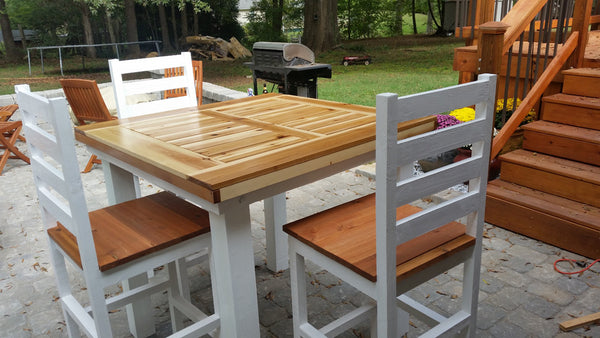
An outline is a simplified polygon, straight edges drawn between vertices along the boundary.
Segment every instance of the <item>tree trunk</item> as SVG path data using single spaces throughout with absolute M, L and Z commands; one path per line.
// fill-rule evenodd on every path
M 135 9 L 135 0 L 125 0 L 125 12 L 127 32 L 127 42 L 137 42 L 139 38 L 138 39 L 137 23 Z M 130 56 L 135 58 L 140 57 L 141 53 L 139 44 L 131 44 L 128 48 Z
M 395 15 L 394 30 L 395 34 L 399 35 L 403 35 L 403 1 L 405 0 L 396 0 L 395 5 Z
M 118 41 L 117 37 L 115 33 L 114 27 L 114 23 L 112 19 L 111 13 L 107 11 L 106 14 L 106 23 L 109 35 L 109 38 L 111 43 L 117 43 Z
M 337 12 L 337 0 L 323 1 L 325 0 L 306 0 L 304 11 L 304 32 L 302 40 L 305 45 L 312 49 L 315 54 L 324 51 L 330 50 L 337 42 L 338 35 Z
M 416 21 L 416 0 L 412 0 L 412 16 L 413 30 L 413 34 L 418 34 L 417 26 Z
M 84 43 L 88 45 L 94 44 L 94 40 L 92 26 L 90 20 L 90 11 L 86 2 L 80 3 L 82 14 L 82 22 L 84 34 Z M 96 52 L 96 48 L 92 46 L 88 46 L 86 49 L 86 53 L 88 57 L 93 58 L 97 58 Z
M 26 50 L 27 48 L 27 43 L 25 35 L 24 30 L 21 24 L 18 24 L 18 28 L 22 39 L 21 42 L 23 50 Z
M 194 36 L 198 36 L 199 34 L 199 16 L 197 12 L 195 11 L 194 10 L 193 17 L 193 32 Z
M 6 50 L 6 56 L 8 60 L 14 61 L 18 60 L 20 54 L 17 48 L 13 38 L 12 31 L 8 14 L 6 14 L 6 5 L 4 0 L 0 0 L 0 28 L 2 29 L 2 33 L 4 41 L 4 45 Z M 26 39 L 23 35 L 22 40 Z
M 184 4 L 183 8 L 180 12 L 181 22 L 181 27 L 182 37 L 184 38 L 188 36 L 189 35 L 188 30 L 187 10 L 187 6 L 188 5 Z
M 282 34 L 283 22 L 283 0 L 272 0 L 273 10 L 273 24 L 272 28 L 274 33 L 278 35 Z
M 173 42 L 175 49 L 179 50 L 179 40 L 177 32 L 177 22 L 175 13 L 176 9 L 175 5 L 171 5 L 171 16 L 172 26 L 173 38 Z
M 172 47 L 169 35 L 169 30 L 168 25 L 165 8 L 164 5 L 158 5 L 159 20 L 161 29 L 162 42 L 163 52 L 166 51 L 172 50 Z

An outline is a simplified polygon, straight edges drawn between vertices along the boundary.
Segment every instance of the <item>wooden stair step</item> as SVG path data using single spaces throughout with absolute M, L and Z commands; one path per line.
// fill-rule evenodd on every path
M 600 98 L 596 98 L 559 93 L 549 96 L 543 98 L 542 115 L 541 119 L 547 121 L 555 122 L 592 129 L 600 130 Z M 596 90 L 600 91 L 600 87 Z
M 562 93 L 568 94 L 592 97 L 600 98 L 600 68 L 576 68 L 563 71 L 564 79 Z
M 500 156 L 501 164 L 501 171 L 500 176 L 502 180 L 510 182 L 575 201 L 592 205 L 600 208 L 600 167 L 520 149 Z
M 560 157 L 584 163 L 596 165 L 600 165 L 600 131 L 545 121 L 536 121 L 521 127 L 524 129 L 523 148 L 529 150 Z
M 485 218 L 486 222 L 524 235 L 590 258 L 600 257 L 600 209 L 591 205 L 577 202 L 501 180 L 497 179 L 489 183 L 487 189 L 487 197 Z

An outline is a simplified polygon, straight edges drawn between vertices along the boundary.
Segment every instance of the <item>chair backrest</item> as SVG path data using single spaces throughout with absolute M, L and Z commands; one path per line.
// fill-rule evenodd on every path
M 396 321 L 395 316 L 396 278 L 396 247 L 401 244 L 453 221 L 466 218 L 466 233 L 475 238 L 480 248 L 484 221 L 484 212 L 493 118 L 496 83 L 495 75 L 481 74 L 478 81 L 433 91 L 401 97 L 390 93 L 379 94 L 376 98 L 376 190 L 376 220 L 377 262 L 378 316 L 390 314 L 386 319 L 378 318 L 380 332 L 387 332 L 387 336 L 395 336 Z M 475 106 L 476 113 L 475 120 L 405 138 L 398 139 L 398 124 L 406 121 L 442 113 L 468 106 Z M 468 191 L 413 215 L 397 220 L 396 209 L 400 206 L 419 200 L 464 182 L 468 182 Z M 414 175 L 414 165 L 416 161 L 470 144 L 472 149 L 471 157 L 428 172 L 421 175 Z
M 77 79 L 61 79 L 60 82 L 67 100 L 75 116 L 80 124 L 83 125 L 87 123 L 87 121 L 107 121 L 113 119 L 106 105 L 95 80 Z
M 28 137 L 27 145 L 30 153 L 31 164 L 43 220 L 46 229 L 57 226 L 57 221 L 76 237 L 82 262 L 84 268 L 98 266 L 85 197 L 76 154 L 72 124 L 68 111 L 66 99 L 62 98 L 56 98 L 48 99 L 30 91 L 28 85 L 16 85 L 15 89 L 17 96 L 17 102 L 23 115 L 24 128 Z
M 123 61 L 116 59 L 109 60 L 109 66 L 115 95 L 115 99 L 119 118 L 125 118 L 176 109 L 191 107 L 197 105 L 191 56 L 190 52 L 184 52 L 178 55 L 143 58 Z M 183 68 L 183 74 L 171 77 L 153 78 L 147 72 L 161 72 L 166 68 Z M 187 91 L 185 96 L 167 99 L 163 98 L 164 91 L 183 87 Z M 146 102 L 136 102 L 128 103 L 127 98 L 142 94 L 154 94 L 158 99 Z M 123 75 L 136 74 L 136 80 L 124 81 Z M 142 80 L 139 76 L 145 76 Z
M 8 121 L 16 111 L 18 109 L 18 105 L 16 104 L 10 104 L 12 105 L 8 105 L 0 107 L 0 122 Z
M 194 75 L 194 79 L 196 92 L 196 96 L 198 101 L 198 105 L 202 105 L 202 96 L 203 76 L 202 61 L 196 60 L 192 60 L 192 64 Z M 164 98 L 169 98 L 176 97 L 185 96 L 186 94 L 185 88 L 175 88 L 177 89 L 166 90 L 164 93 Z M 178 76 L 182 75 L 183 71 L 182 66 L 177 68 L 169 68 L 165 69 L 164 74 L 165 77 L 169 77 Z

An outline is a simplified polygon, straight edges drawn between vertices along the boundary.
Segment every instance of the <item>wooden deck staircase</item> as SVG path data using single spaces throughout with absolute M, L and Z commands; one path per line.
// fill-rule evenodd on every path
M 543 98 L 540 120 L 523 126 L 524 132 L 523 148 L 500 156 L 501 164 L 500 177 L 490 182 L 487 189 L 486 222 L 548 243 L 593 259 L 600 258 L 600 68 L 590 69 L 564 70 L 563 92 Z

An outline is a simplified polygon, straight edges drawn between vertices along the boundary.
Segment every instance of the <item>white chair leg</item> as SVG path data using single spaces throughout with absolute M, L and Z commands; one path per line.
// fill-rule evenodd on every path
M 86 281 L 87 286 L 91 304 L 92 314 L 96 328 L 96 331 L 99 337 L 104 337 L 108 338 L 113 337 L 108 312 L 108 310 L 105 299 L 104 291 L 102 287 L 98 285 L 97 286 L 93 285 L 88 281 Z
M 181 258 L 176 262 L 170 262 L 167 266 L 169 277 L 169 283 L 170 287 L 168 291 L 169 295 L 169 308 L 171 317 L 172 329 L 173 333 L 181 330 L 185 327 L 184 324 L 185 317 L 173 304 L 170 297 L 179 296 L 187 300 L 190 298 L 189 291 L 185 258 Z M 183 283 L 186 287 L 187 293 L 184 293 L 180 287 Z
M 409 330 L 409 313 L 405 311 L 398 307 L 397 308 L 397 323 L 398 327 L 396 332 L 402 337 L 406 337 Z
M 374 315 L 371 316 L 369 321 L 370 323 L 370 337 L 374 337 L 373 338 L 377 337 L 377 313 L 375 310 Z
M 300 326 L 305 323 L 307 323 L 307 304 L 306 289 L 305 266 L 305 262 L 304 257 L 295 252 L 295 246 L 293 240 L 290 240 L 289 245 L 290 278 L 291 286 L 293 322 L 294 337 L 299 338 L 300 336 Z
M 175 263 L 177 271 L 177 278 L 179 291 L 182 298 L 189 301 L 191 300 L 190 295 L 190 283 L 187 269 L 188 265 L 186 259 L 187 258 L 180 258 Z
M 474 267 L 480 267 L 480 256 L 475 255 L 475 257 L 471 257 L 464 262 L 463 287 L 463 299 L 462 310 L 468 312 L 470 316 L 468 320 L 468 324 L 466 330 L 463 331 L 465 337 L 475 337 L 476 329 L 476 322 L 478 303 L 479 281 L 479 269 Z
M 55 247 L 51 241 L 50 246 L 50 256 L 55 270 L 55 274 L 57 281 L 57 286 L 59 294 L 59 297 L 64 297 L 72 294 L 69 278 L 66 268 L 66 263 L 64 258 Z M 65 319 L 66 327 L 69 337 L 81 337 L 81 334 L 78 323 L 72 318 L 70 314 L 65 308 L 64 304 L 61 304 L 63 315 Z

